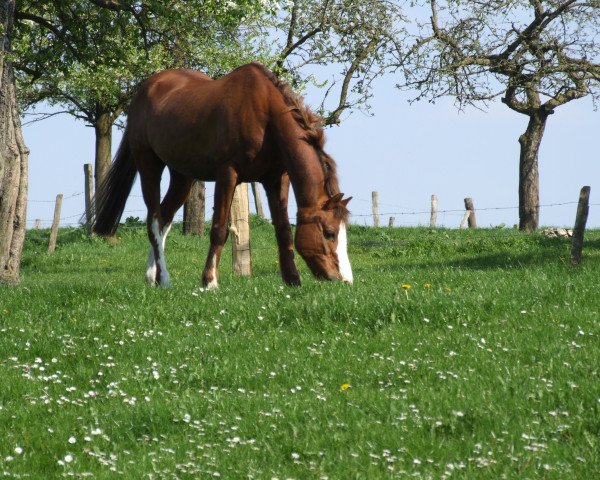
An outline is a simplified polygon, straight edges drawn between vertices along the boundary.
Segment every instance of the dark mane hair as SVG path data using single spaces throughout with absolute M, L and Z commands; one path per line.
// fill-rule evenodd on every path
M 323 121 L 321 117 L 313 112 L 308 106 L 304 105 L 303 98 L 293 92 L 287 83 L 281 80 L 272 72 L 263 65 L 257 62 L 253 62 L 252 65 L 259 69 L 269 79 L 282 95 L 286 104 L 290 109 L 296 121 L 305 131 L 305 141 L 314 147 L 317 153 L 324 172 L 325 180 L 325 187 L 326 191 L 330 197 L 340 192 L 337 174 L 337 165 L 333 158 L 324 151 L 325 135 L 323 128 Z M 347 212 L 342 216 L 347 217 Z

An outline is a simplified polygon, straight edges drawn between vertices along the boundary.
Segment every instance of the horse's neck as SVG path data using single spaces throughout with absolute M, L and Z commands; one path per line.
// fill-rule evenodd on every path
M 309 208 L 323 203 L 327 200 L 328 196 L 325 189 L 325 176 L 318 155 L 313 147 L 303 141 L 297 141 L 298 145 L 293 146 L 289 151 L 287 165 L 288 172 L 296 200 L 298 208 Z
M 327 200 L 328 196 L 325 189 L 325 175 L 318 154 L 313 146 L 302 140 L 304 133 L 290 113 L 279 117 L 277 124 L 282 156 L 292 185 L 298 208 L 309 208 L 322 203 Z

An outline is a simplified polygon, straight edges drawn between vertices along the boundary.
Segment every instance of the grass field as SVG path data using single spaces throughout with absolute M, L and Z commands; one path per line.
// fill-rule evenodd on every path
M 283 287 L 279 277 L 272 226 L 254 217 L 252 226 L 253 278 L 232 277 L 229 243 L 221 265 L 220 291 L 204 293 L 197 288 L 207 249 L 207 238 L 183 237 L 176 226 L 167 243 L 167 259 L 174 287 L 166 290 L 146 286 L 143 280 L 148 247 L 144 229 L 122 229 L 116 246 L 85 236 L 78 230 L 61 230 L 56 253 L 46 254 L 48 231 L 30 231 L 23 257 L 21 285 L 16 288 L 0 287 L 0 475 L 15 478 L 217 478 L 294 479 L 457 478 L 494 479 L 505 478 L 600 479 L 600 231 L 587 232 L 583 263 L 576 269 L 569 265 L 569 241 L 503 229 L 462 230 L 350 227 L 349 238 L 355 285 L 316 282 L 301 263 L 302 288 Z

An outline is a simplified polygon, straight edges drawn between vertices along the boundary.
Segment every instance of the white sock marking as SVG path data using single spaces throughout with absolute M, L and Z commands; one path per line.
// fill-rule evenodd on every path
M 154 248 L 151 246 L 149 250 L 149 253 L 147 262 L 146 279 L 148 283 L 153 284 L 156 282 L 156 273 L 157 271 L 155 258 L 154 253 Z M 157 241 L 157 244 L 161 245 L 164 253 L 164 250 L 167 236 L 171 228 L 172 224 L 168 224 L 163 228 L 163 232 L 160 236 L 160 241 Z M 156 231 L 154 227 L 154 221 L 153 223 L 153 231 L 156 239 Z
M 206 289 L 209 290 L 213 290 L 218 288 L 217 274 L 216 267 L 216 257 L 214 254 L 211 260 L 211 268 L 212 280 L 207 284 Z
M 145 276 L 148 283 L 154 284 L 156 280 L 156 265 L 154 255 L 154 250 L 151 245 L 150 249 L 147 262 L 147 268 Z
M 166 242 L 166 238 L 170 231 L 172 224 L 170 223 L 163 227 L 162 236 L 162 246 L 164 252 Z
M 347 251 L 347 235 L 346 228 L 344 222 L 341 222 L 338 234 L 338 243 L 336 252 L 338 257 L 339 267 L 339 271 L 343 281 L 352 284 L 353 282 L 353 277 L 352 270 L 349 259 Z
M 155 256 L 153 247 L 151 247 L 148 262 L 146 277 L 152 283 L 156 281 L 157 264 L 160 269 L 161 277 L 159 282 L 162 287 L 170 287 L 170 276 L 167 269 L 164 251 L 165 240 L 171 226 L 170 224 L 164 227 L 162 235 L 159 226 L 158 221 L 155 217 L 152 222 L 152 228 L 151 228 L 154 239 L 158 247 L 158 260 Z

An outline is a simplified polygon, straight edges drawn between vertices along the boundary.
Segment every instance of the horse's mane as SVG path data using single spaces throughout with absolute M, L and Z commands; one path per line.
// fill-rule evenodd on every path
M 302 97 L 294 93 L 287 83 L 281 80 L 263 65 L 257 62 L 253 62 L 252 65 L 259 69 L 272 83 L 278 90 L 292 113 L 294 118 L 298 124 L 305 132 L 305 141 L 314 147 L 318 155 L 324 173 L 325 181 L 325 187 L 327 194 L 331 197 L 340 192 L 337 174 L 337 165 L 333 158 L 324 151 L 325 135 L 323 128 L 323 121 L 321 117 L 313 112 L 309 107 L 304 104 Z M 340 212 L 342 217 L 347 217 L 348 211 Z

